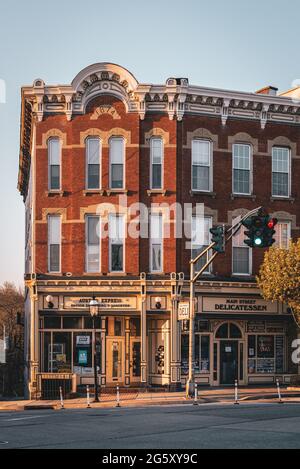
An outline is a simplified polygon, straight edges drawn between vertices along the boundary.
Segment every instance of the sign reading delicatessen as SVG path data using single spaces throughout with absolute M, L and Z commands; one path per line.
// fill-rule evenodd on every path
M 216 313 L 220 312 L 235 313 L 253 313 L 278 314 L 278 304 L 269 302 L 259 298 L 235 297 L 198 297 L 198 312 Z

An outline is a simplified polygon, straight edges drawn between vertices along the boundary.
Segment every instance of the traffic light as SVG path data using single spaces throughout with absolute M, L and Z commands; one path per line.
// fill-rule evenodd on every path
M 276 240 L 273 237 L 275 233 L 274 229 L 279 220 L 272 218 L 268 215 L 259 215 L 250 217 L 241 223 L 249 230 L 244 232 L 248 239 L 243 240 L 249 247 L 256 248 L 264 248 L 272 246 Z
M 211 228 L 210 231 L 211 235 L 212 233 L 212 237 L 211 239 L 212 243 L 215 243 L 215 246 L 212 247 L 213 250 L 219 253 L 224 253 L 225 251 L 225 230 L 223 226 L 217 226 L 219 227 Z

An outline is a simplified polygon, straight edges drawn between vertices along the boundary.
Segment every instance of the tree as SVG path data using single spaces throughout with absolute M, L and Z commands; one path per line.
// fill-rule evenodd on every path
M 0 334 L 2 335 L 5 329 L 5 335 L 7 340 L 6 361 L 6 365 L 1 365 L 2 379 L 3 380 L 0 392 L 4 392 L 5 395 L 13 395 L 15 396 L 23 394 L 23 381 L 24 359 L 24 328 L 19 322 L 23 320 L 24 302 L 24 296 L 22 291 L 16 287 L 13 283 L 5 282 L 0 288 Z
M 259 275 L 257 281 L 263 296 L 266 300 L 279 301 L 286 304 L 292 309 L 296 323 L 300 328 L 300 238 L 295 242 L 290 242 L 289 249 L 275 248 L 271 248 L 265 253 L 264 260 L 260 268 Z

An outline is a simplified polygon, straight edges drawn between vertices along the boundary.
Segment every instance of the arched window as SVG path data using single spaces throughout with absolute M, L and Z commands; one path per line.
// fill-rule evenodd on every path
M 86 189 L 100 189 L 101 186 L 100 181 L 100 168 L 101 150 L 100 139 L 97 137 L 88 137 L 86 140 Z
M 238 326 L 237 326 L 233 323 L 223 323 L 218 329 L 216 333 L 216 338 L 219 339 L 238 339 L 242 338 L 242 335 L 240 330 Z

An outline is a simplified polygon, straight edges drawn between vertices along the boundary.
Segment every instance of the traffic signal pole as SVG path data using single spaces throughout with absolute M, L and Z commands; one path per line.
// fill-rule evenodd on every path
M 195 338 L 194 334 L 195 314 L 195 305 L 194 301 L 195 297 L 195 284 L 198 279 L 209 266 L 220 252 L 215 252 L 201 269 L 195 275 L 195 266 L 198 261 L 212 249 L 213 249 L 217 243 L 213 242 L 193 259 L 190 260 L 190 288 L 189 311 L 189 366 L 188 379 L 186 383 L 186 397 L 192 396 L 194 393 L 195 384 L 194 373 L 194 360 Z M 223 224 L 224 245 L 226 245 L 236 233 L 240 230 L 243 221 L 262 210 L 262 206 L 255 209 L 249 212 L 237 222 L 225 231 L 225 228 Z M 230 234 L 226 240 L 225 238 L 226 234 Z

